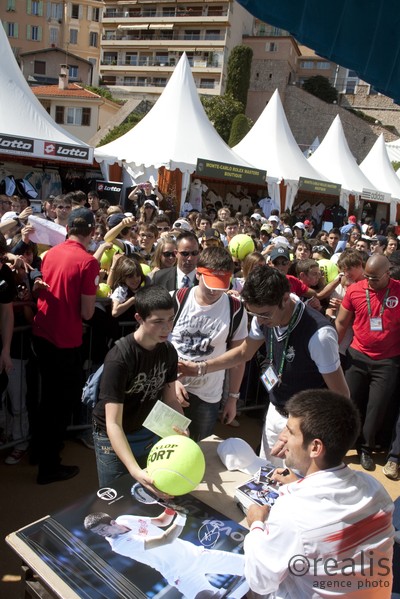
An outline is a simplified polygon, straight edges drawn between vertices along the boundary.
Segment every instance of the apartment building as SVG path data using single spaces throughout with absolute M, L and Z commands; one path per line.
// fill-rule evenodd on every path
M 78 0 L 74 1 L 58 0 L 0 0 L 0 18 L 15 55 L 18 61 L 21 53 L 31 52 L 48 48 L 58 48 L 65 53 L 61 63 L 69 64 L 68 55 L 76 55 L 90 62 L 93 66 L 92 71 L 93 75 L 92 84 L 97 86 L 100 54 L 101 20 L 104 4 L 103 0 Z M 43 65 L 37 61 L 40 72 L 32 74 L 43 78 L 46 74 L 43 70 Z M 71 63 L 70 75 L 72 79 L 78 79 Z
M 201 94 L 222 95 L 225 89 L 227 62 L 231 49 L 242 42 L 242 36 L 251 33 L 254 18 L 236 2 L 229 0 L 200 0 L 183 3 L 175 1 L 158 2 L 146 0 L 105 0 L 105 8 L 102 20 L 103 32 L 101 43 L 101 60 L 100 69 L 101 81 L 116 96 L 122 98 L 132 94 L 144 99 L 155 100 L 162 92 L 183 52 L 188 56 L 196 86 Z

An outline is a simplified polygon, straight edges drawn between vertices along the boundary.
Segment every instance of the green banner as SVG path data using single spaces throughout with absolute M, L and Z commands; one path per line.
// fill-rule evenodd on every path
M 338 184 L 316 180 L 300 177 L 299 180 L 299 190 L 308 191 L 315 193 L 318 193 L 326 195 L 340 196 L 341 186 L 342 185 Z
M 222 163 L 200 158 L 197 160 L 196 173 L 197 176 L 208 177 L 219 179 L 226 179 L 241 182 L 252 183 L 261 185 L 265 185 L 266 179 L 266 171 L 248 167 L 244 167 L 232 164 Z

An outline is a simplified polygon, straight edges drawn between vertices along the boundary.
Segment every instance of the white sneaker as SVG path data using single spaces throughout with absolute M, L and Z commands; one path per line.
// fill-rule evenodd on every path
M 14 448 L 14 449 L 11 454 L 8 455 L 5 460 L 5 464 L 12 465 L 18 464 L 27 452 L 27 450 L 25 450 Z

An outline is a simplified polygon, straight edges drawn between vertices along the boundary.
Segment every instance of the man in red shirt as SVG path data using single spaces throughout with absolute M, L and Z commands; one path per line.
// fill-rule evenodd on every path
M 365 269 L 365 279 L 349 286 L 343 300 L 336 320 L 339 342 L 342 340 L 347 329 L 352 323 L 354 335 L 349 351 L 352 363 L 346 373 L 346 378 L 352 398 L 360 410 L 363 423 L 362 434 L 359 443 L 360 463 L 365 470 L 374 470 L 375 465 L 371 454 L 375 446 L 375 438 L 383 423 L 387 407 L 396 388 L 400 362 L 400 281 L 391 279 L 389 274 L 390 262 L 384 255 L 374 255 L 368 259 Z
M 38 303 L 38 309 L 33 326 L 33 343 L 41 377 L 41 394 L 38 412 L 37 425 L 33 432 L 34 449 L 37 453 L 39 468 L 37 480 L 38 484 L 45 484 L 71 478 L 79 473 L 79 467 L 61 465 L 60 453 L 66 429 L 71 420 L 73 409 L 79 403 L 82 386 L 82 368 L 80 352 L 83 331 L 82 319 L 88 320 L 93 316 L 99 275 L 99 266 L 97 260 L 87 252 L 95 226 L 95 220 L 92 210 L 85 208 L 78 208 L 69 214 L 67 227 L 68 239 L 63 243 L 54 247 L 47 252 L 42 262 L 42 276 L 48 287 L 40 292 Z

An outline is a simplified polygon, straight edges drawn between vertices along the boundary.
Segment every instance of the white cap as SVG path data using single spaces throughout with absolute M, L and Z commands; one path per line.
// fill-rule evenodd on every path
M 157 207 L 154 201 L 150 199 L 147 199 L 145 200 L 143 205 L 145 206 L 147 204 L 151 205 L 152 208 L 157 208 Z
M 249 217 L 254 219 L 260 221 L 262 220 L 262 216 L 258 213 L 254 213 Z
M 179 219 L 175 221 L 172 227 L 172 229 L 176 229 L 175 228 L 187 231 L 192 231 L 192 228 L 190 224 L 187 220 L 183 219 Z
M 294 226 L 293 227 L 293 228 L 297 228 L 301 229 L 305 231 L 305 227 L 304 223 L 299 221 L 300 222 L 296 222 Z
M 17 213 L 14 211 L 6 211 L 1 218 L 1 222 L 4 222 L 8 220 L 11 220 L 18 217 Z
M 272 215 L 267 219 L 271 222 L 275 222 L 279 223 L 280 220 L 279 217 L 275 215 Z
M 279 246 L 283 246 L 289 248 L 290 248 L 290 244 L 288 239 L 286 237 L 282 236 L 278 236 L 276 237 L 271 239 L 271 243 L 274 245 Z
M 257 456 L 249 444 L 241 438 L 228 438 L 219 444 L 217 448 L 217 452 L 222 462 L 228 470 L 240 470 L 240 471 L 253 476 L 261 467 L 267 465 L 267 460 L 261 458 Z

